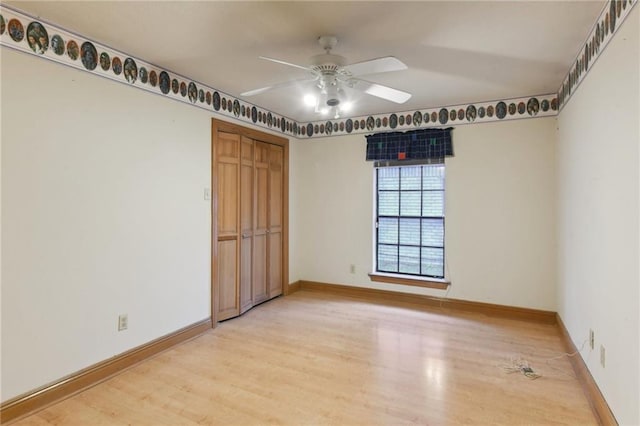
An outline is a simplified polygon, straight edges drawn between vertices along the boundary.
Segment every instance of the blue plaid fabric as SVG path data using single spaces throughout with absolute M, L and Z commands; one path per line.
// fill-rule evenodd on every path
M 452 128 L 445 129 L 425 129 L 403 132 L 380 133 L 366 136 L 367 140 L 366 161 L 386 160 L 394 161 L 401 160 L 430 160 L 443 159 L 449 156 L 453 156 L 453 149 L 451 135 Z

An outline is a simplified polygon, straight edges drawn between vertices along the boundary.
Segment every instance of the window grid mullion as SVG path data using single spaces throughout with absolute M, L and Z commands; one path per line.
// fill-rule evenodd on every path
M 402 188 L 402 167 L 400 167 L 398 171 L 398 207 L 397 230 L 397 236 L 398 234 L 397 241 L 396 249 L 397 255 L 397 265 L 396 269 L 400 274 L 400 249 L 399 251 L 400 245 L 400 218 L 402 213 L 401 210 Z
M 379 249 L 379 245 L 380 245 L 379 241 L 380 235 L 379 236 L 380 222 L 380 206 L 379 197 L 380 193 L 379 188 L 379 179 L 380 169 L 378 168 L 375 175 L 376 177 L 376 236 L 376 246 L 375 248 L 376 252 L 376 256 L 375 260 L 377 269 L 381 268 L 380 267 L 379 256 L 380 256 Z
M 420 166 L 420 208 L 419 231 L 419 240 L 420 242 L 418 264 L 419 262 L 419 274 L 421 275 L 423 274 L 422 267 L 422 243 L 423 245 L 422 236 L 422 217 L 424 213 L 423 206 L 423 180 L 424 166 Z

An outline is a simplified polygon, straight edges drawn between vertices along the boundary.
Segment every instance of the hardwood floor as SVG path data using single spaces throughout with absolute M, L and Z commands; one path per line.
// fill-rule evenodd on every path
M 222 323 L 215 329 L 193 340 L 165 352 L 103 383 L 20 421 L 14 425 L 157 425 L 230 424 L 238 425 L 277 424 L 393 425 L 402 424 L 441 425 L 467 424 L 588 425 L 597 422 L 566 357 L 549 360 L 564 353 L 557 326 L 452 312 L 442 308 L 421 309 L 409 304 L 377 304 L 325 293 L 303 290 L 285 298 L 278 298 L 257 307 L 238 318 Z M 512 358 L 524 358 L 542 378 L 531 380 L 518 373 L 508 374 L 501 366 Z

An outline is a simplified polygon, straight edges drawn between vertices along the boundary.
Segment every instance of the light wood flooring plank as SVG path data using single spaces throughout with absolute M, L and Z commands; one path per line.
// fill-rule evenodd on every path
M 488 317 L 479 314 L 452 312 L 442 308 L 424 308 L 402 303 L 373 303 L 331 294 L 303 290 L 285 298 L 279 298 L 254 308 L 243 316 L 220 324 L 216 329 L 161 354 L 107 381 L 20 421 L 15 425 L 245 425 L 270 424 L 395 425 L 406 424 L 439 425 L 473 424 L 478 425 L 589 425 L 597 422 L 566 357 L 551 359 L 564 353 L 557 326 Z M 507 374 L 500 366 L 513 358 L 525 358 L 542 377 L 533 381 L 518 373 Z

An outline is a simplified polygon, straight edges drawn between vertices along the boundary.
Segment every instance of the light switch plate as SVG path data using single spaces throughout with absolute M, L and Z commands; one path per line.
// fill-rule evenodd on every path
M 128 315 L 126 314 L 120 314 L 118 318 L 118 331 L 123 331 L 128 329 Z

